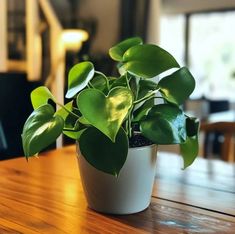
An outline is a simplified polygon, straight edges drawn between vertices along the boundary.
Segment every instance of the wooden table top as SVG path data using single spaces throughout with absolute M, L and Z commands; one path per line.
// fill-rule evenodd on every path
M 45 153 L 38 159 L 31 159 L 28 164 L 24 158 L 13 159 L 0 162 L 0 234 L 11 233 L 47 233 L 54 234 L 67 233 L 71 234 L 84 233 L 121 233 L 160 233 L 164 234 L 173 233 L 235 233 L 235 165 L 217 161 L 207 161 L 203 159 L 197 159 L 193 166 L 185 171 L 181 171 L 182 161 L 180 157 L 166 153 L 158 153 L 157 171 L 151 204 L 149 208 L 142 212 L 136 214 L 124 216 L 106 215 L 95 212 L 88 208 L 82 189 L 79 175 L 74 145 Z

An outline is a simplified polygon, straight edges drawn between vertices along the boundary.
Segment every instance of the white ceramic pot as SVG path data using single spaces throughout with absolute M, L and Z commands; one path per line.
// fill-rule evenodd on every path
M 147 208 L 150 203 L 155 173 L 156 163 L 156 148 L 155 144 L 150 146 L 147 146 L 135 148 L 130 148 L 128 154 L 127 159 L 117 178 L 111 175 L 102 172 L 90 165 L 80 153 L 79 147 L 77 147 L 78 155 L 78 161 L 83 188 L 87 199 L 88 205 L 90 208 L 100 212 L 114 214 L 129 214 L 139 212 Z

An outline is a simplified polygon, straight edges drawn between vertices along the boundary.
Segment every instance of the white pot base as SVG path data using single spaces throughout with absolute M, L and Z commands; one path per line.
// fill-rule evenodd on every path
M 78 161 L 83 188 L 88 202 L 88 206 L 92 209 L 102 213 L 115 214 L 130 214 L 142 211 L 148 207 L 150 203 L 155 173 L 156 163 L 156 145 L 129 149 L 127 159 L 117 178 L 111 175 L 102 172 L 90 165 L 80 153 L 79 148 L 78 149 Z

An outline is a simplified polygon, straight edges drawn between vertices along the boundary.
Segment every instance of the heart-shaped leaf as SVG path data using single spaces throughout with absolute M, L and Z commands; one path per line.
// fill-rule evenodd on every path
M 34 109 L 37 109 L 39 106 L 47 104 L 49 99 L 56 103 L 56 101 L 54 97 L 48 88 L 44 86 L 41 86 L 35 89 L 31 92 L 31 101 Z
M 55 112 L 52 106 L 48 104 L 41 106 L 38 109 L 34 110 L 25 123 L 23 130 L 22 137 L 23 147 L 26 158 L 27 158 L 36 154 L 45 148 L 56 140 L 58 136 L 62 133 L 64 122 L 63 118 L 59 116 L 53 116 Z
M 111 90 L 107 97 L 101 91 L 93 89 L 87 89 L 83 91 L 78 95 L 77 100 L 77 105 L 82 114 L 90 123 L 92 125 L 98 129 L 111 139 L 114 143 L 116 135 L 120 128 L 129 110 L 132 105 L 133 99 L 131 91 L 129 89 L 122 87 L 116 87 Z
M 190 95 L 193 91 L 195 87 L 195 81 L 192 75 L 186 67 L 183 67 L 178 70 L 172 74 L 166 77 L 165 77 L 159 81 L 158 86 L 160 89 L 160 91 L 165 99 L 166 99 L 170 102 L 175 103 L 179 105 L 183 103 Z
M 122 68 L 124 67 L 126 71 L 127 71 L 137 76 L 145 78 L 152 78 L 169 69 L 179 67 L 179 65 L 173 56 L 163 49 L 155 45 L 146 44 L 144 45 L 137 45 L 127 50 L 123 56 L 123 64 Z
M 78 64 L 77 64 L 74 66 L 72 68 L 69 72 L 68 81 L 68 90 L 66 94 L 66 98 L 72 98 L 79 92 L 86 87 L 90 80 L 93 78 L 94 74 L 94 67 L 92 63 L 90 62 L 82 62 Z
M 168 104 L 161 104 L 151 108 L 146 117 L 141 122 L 141 128 L 143 135 L 152 141 L 157 144 L 177 144 L 185 142 L 186 138 L 186 122 L 185 117 L 181 109 L 174 105 Z
M 81 153 L 89 163 L 97 169 L 102 171 L 113 175 L 118 176 L 119 173 L 126 160 L 127 155 L 128 151 L 128 140 L 125 132 L 121 127 L 117 135 L 115 143 L 114 143 L 101 132 L 95 128 L 91 127 L 86 130 L 81 136 L 79 141 L 79 145 Z
M 137 37 L 132 37 L 134 38 L 130 38 L 123 41 L 114 46 L 109 50 L 109 54 L 112 59 L 116 61 L 122 61 L 123 55 L 130 47 L 141 44 L 143 43 L 141 38 Z

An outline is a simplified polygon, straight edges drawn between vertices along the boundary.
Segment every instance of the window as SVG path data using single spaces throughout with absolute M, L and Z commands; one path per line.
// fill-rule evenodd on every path
M 233 29 L 233 25 L 235 25 L 235 12 L 219 12 L 217 13 L 213 13 L 195 14 L 190 16 L 189 53 L 189 65 L 197 81 L 197 87 L 194 93 L 194 97 L 204 96 L 210 99 L 222 99 L 224 98 L 235 101 L 235 92 L 234 94 L 235 86 L 235 32 Z
M 197 13 L 189 15 L 188 42 L 185 41 L 186 21 L 185 15 L 170 15 L 162 17 L 161 26 L 161 30 L 160 45 L 174 55 L 181 65 L 185 64 L 184 58 L 188 56 L 188 65 L 195 78 L 197 83 L 196 88 L 191 97 L 194 98 L 199 98 L 204 96 L 210 99 L 223 99 L 225 98 L 231 101 L 235 101 L 235 32 L 233 29 L 233 25 L 235 25 L 235 11 L 225 11 L 221 12 L 215 12 Z M 185 54 L 186 49 L 185 49 L 188 44 L 188 54 Z
M 160 46 L 172 54 L 176 59 L 180 65 L 184 65 L 184 39 L 185 23 L 185 19 L 184 15 L 169 15 L 165 16 L 162 16 L 161 21 L 161 26 L 160 24 L 161 29 L 160 34 Z

